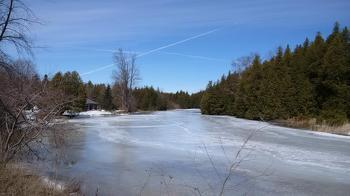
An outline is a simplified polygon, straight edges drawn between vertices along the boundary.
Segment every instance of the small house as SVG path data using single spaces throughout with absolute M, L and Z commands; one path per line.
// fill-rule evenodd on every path
M 101 109 L 101 108 L 99 103 L 87 98 L 86 100 L 85 109 L 87 111 L 92 110 L 96 110 Z

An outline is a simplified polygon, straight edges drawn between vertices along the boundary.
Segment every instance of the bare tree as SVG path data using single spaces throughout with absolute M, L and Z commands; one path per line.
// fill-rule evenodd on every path
M 232 64 L 233 70 L 239 74 L 245 70 L 245 69 L 251 65 L 255 56 L 255 54 L 250 54 L 252 55 L 244 56 L 240 57 L 233 61 Z
M 124 53 L 122 49 L 118 49 L 120 50 L 114 55 L 114 62 L 117 68 L 117 70 L 113 72 L 113 77 L 115 81 L 115 85 L 117 86 L 119 90 L 120 102 L 121 109 L 131 112 L 135 109 L 135 106 L 132 94 L 132 91 L 135 86 L 136 83 L 139 79 L 139 72 L 136 63 L 136 55 L 129 55 Z
M 19 54 L 22 51 L 24 51 L 31 54 L 32 43 L 29 37 L 30 30 L 29 26 L 38 21 L 32 11 L 20 0 L 0 0 L 0 53 L 2 56 L 6 56 L 6 52 L 4 50 L 4 46 L 9 46 L 14 47 Z

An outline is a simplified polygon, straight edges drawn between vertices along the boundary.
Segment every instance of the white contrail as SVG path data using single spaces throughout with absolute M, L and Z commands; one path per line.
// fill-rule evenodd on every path
M 136 55 L 136 57 L 142 57 L 158 51 L 174 46 L 178 45 L 179 44 L 187 42 L 191 40 L 199 38 L 213 33 L 219 30 L 220 29 L 216 29 L 203 33 L 190 37 L 180 41 L 175 42 L 171 44 L 166 45 L 155 49 L 153 49 L 149 51 Z M 113 64 L 108 64 L 110 65 L 106 65 L 94 70 L 89 71 L 81 74 L 81 76 L 87 75 L 92 73 L 100 71 L 111 67 L 115 65 Z M 108 50 L 104 50 L 102 51 L 106 51 Z M 112 51 L 111 49 L 110 52 Z
M 84 73 L 80 74 L 81 76 L 88 75 L 92 73 L 100 71 L 111 67 L 115 65 L 113 64 L 108 64 L 110 65 L 106 65 L 101 67 L 97 69 L 92 70 Z
M 215 29 L 210 31 L 194 36 L 191 37 L 174 43 L 163 46 L 146 52 L 142 53 L 138 55 L 137 56 L 137 57 L 141 57 L 158 51 L 174 46 L 175 46 L 182 43 L 195 39 L 211 34 L 219 30 L 220 29 Z

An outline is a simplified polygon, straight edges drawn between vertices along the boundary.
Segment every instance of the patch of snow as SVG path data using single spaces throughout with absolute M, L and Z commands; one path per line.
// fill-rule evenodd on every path
M 63 111 L 65 112 L 61 115 L 66 116 L 74 116 L 78 115 L 78 113 L 70 110 L 65 110 L 67 111 Z
M 45 185 L 49 187 L 54 189 L 55 190 L 59 191 L 63 191 L 65 188 L 64 184 L 61 182 L 51 180 L 47 177 L 43 177 L 42 180 L 44 184 L 45 182 Z
M 350 133 L 349 131 L 348 136 L 346 135 L 341 135 L 329 133 L 323 132 L 312 131 L 312 134 L 317 135 L 331 137 L 340 138 L 344 138 L 348 139 L 350 138 L 349 135 L 350 137 Z
M 114 113 L 128 113 L 124 110 L 115 110 Z
M 97 116 L 112 115 L 112 113 L 108 111 L 102 110 L 92 110 L 90 111 L 80 112 L 79 115 L 88 116 L 92 116 L 90 117 Z
M 35 105 L 32 109 L 26 110 L 24 112 L 27 120 L 32 121 L 36 120 L 36 116 L 35 115 L 39 112 L 39 108 L 36 106 Z

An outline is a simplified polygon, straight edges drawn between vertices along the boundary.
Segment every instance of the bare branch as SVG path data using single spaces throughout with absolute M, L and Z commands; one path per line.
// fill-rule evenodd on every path
M 7 56 L 5 51 L 3 51 L 4 46 L 14 47 L 20 55 L 23 50 L 28 54 L 32 55 L 32 42 L 28 35 L 30 34 L 30 26 L 35 23 L 39 23 L 38 20 L 30 9 L 20 0 L 5 0 L 0 3 L 0 54 L 2 56 Z

